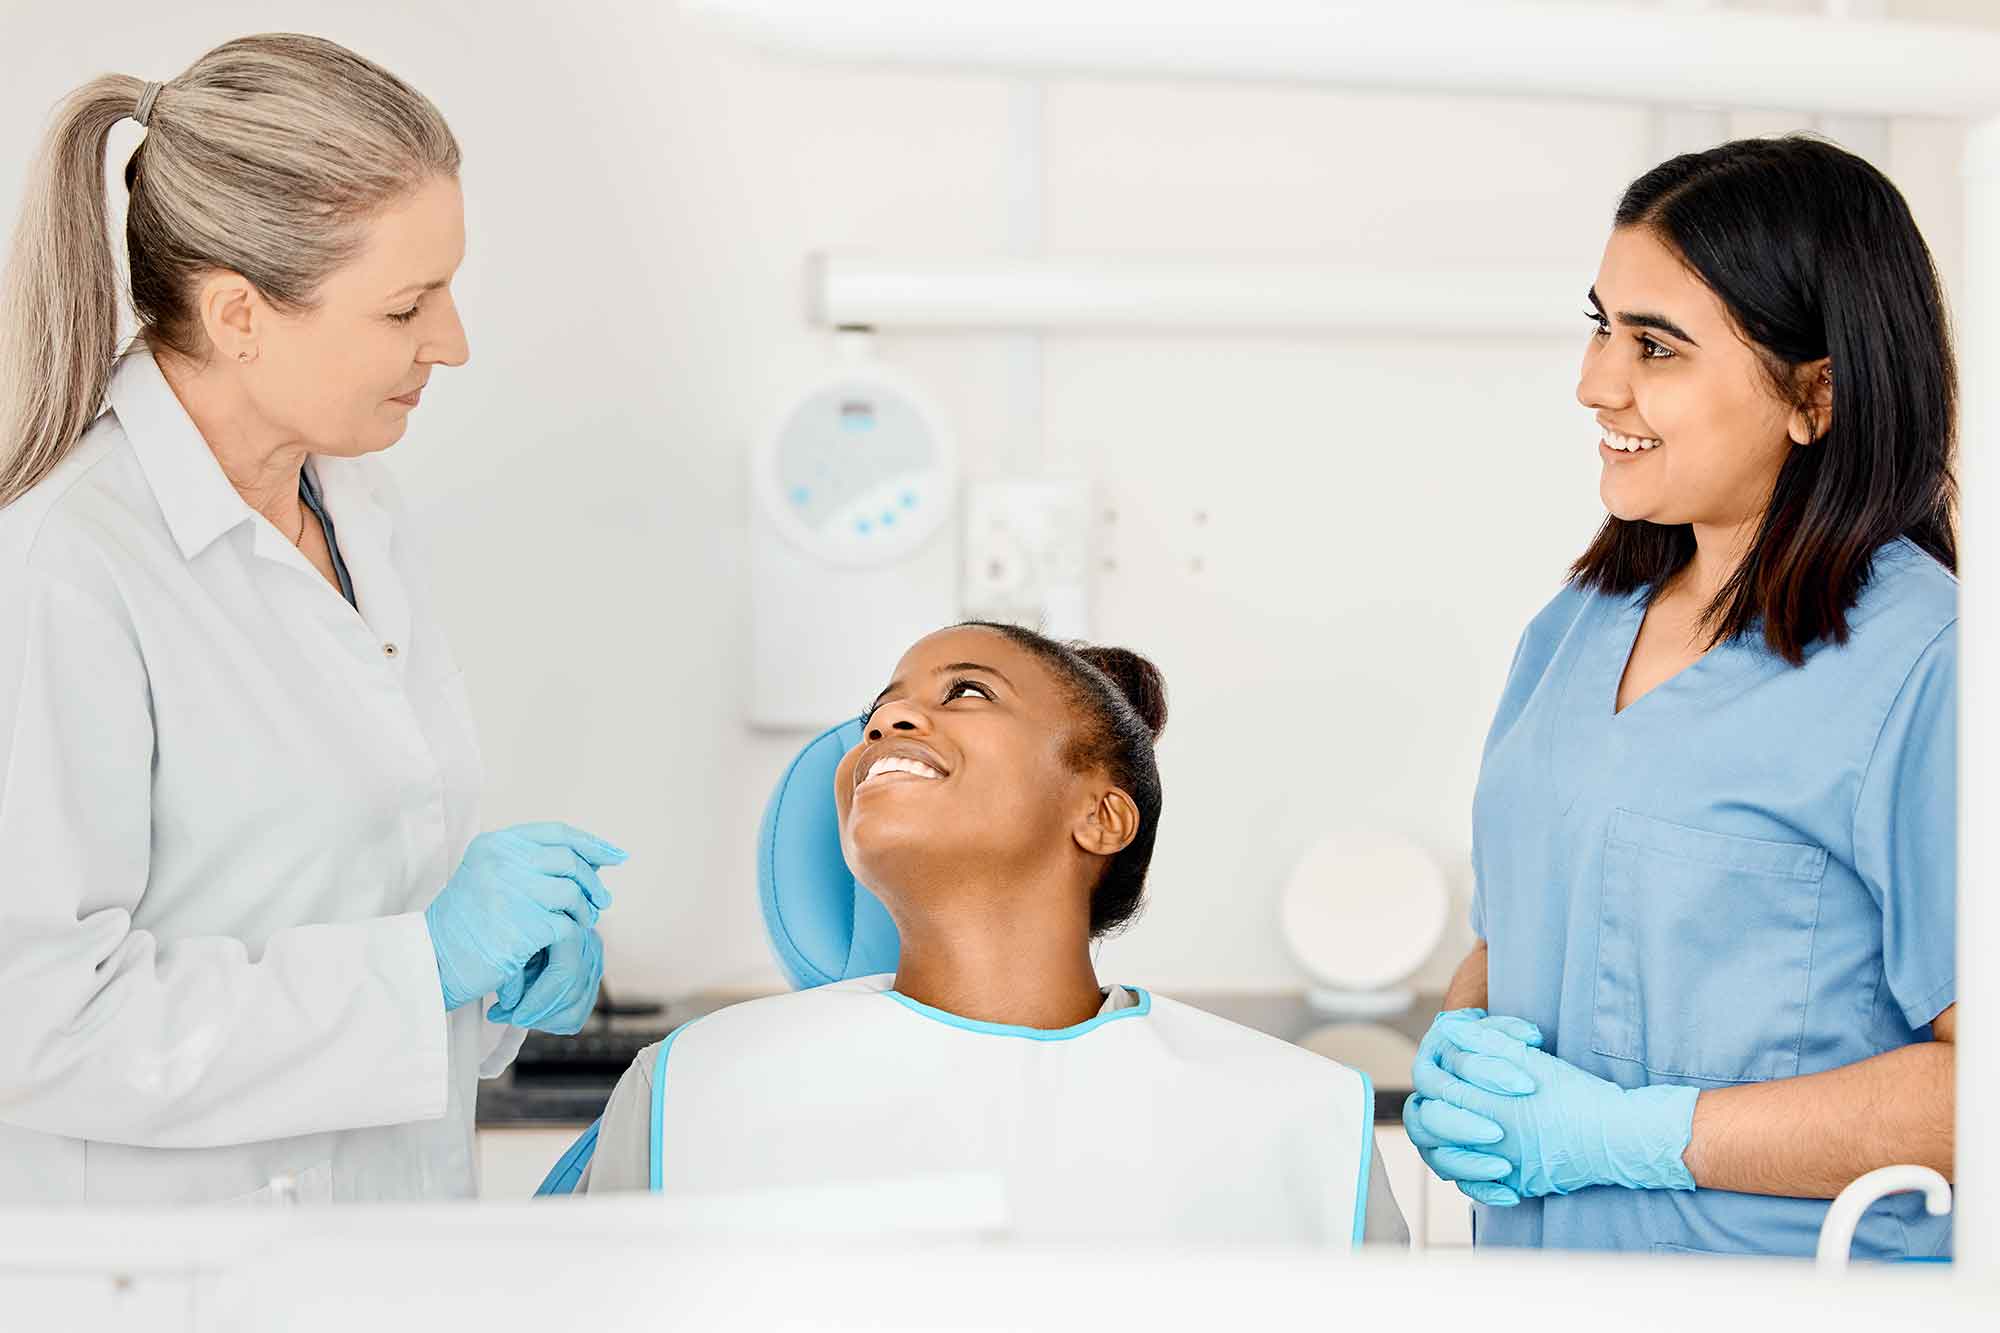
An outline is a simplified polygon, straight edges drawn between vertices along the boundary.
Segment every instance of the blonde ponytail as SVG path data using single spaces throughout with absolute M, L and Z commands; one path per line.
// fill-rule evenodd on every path
M 109 240 L 103 183 L 106 141 L 112 128 L 135 110 L 145 82 L 109 74 L 93 80 L 64 99 L 28 179 L 24 206 L 0 290 L 0 507 L 11 502 L 54 469 L 99 411 L 114 361 L 120 308 L 118 275 Z
M 191 300 L 201 274 L 221 270 L 241 274 L 282 309 L 309 310 L 324 279 L 358 252 L 365 220 L 434 178 L 457 176 L 460 148 L 437 108 L 396 76 L 330 41 L 296 34 L 264 34 L 221 45 L 156 90 L 145 137 L 123 172 L 130 198 L 126 230 L 132 301 L 143 338 L 154 347 L 199 362 L 209 351 Z M 0 508 L 12 502 L 56 469 L 100 411 L 115 362 L 120 296 L 103 191 L 106 142 L 112 126 L 135 112 L 149 85 L 136 78 L 107 74 L 64 98 L 33 170 L 0 290 Z

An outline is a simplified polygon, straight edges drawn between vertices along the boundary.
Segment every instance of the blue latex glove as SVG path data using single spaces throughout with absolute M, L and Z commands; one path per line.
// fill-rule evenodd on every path
M 1476 1148 L 1500 1143 L 1505 1131 L 1492 1120 L 1455 1106 L 1414 1095 L 1404 1101 L 1404 1127 L 1423 1160 L 1440 1178 L 1453 1181 L 1468 1198 L 1494 1207 L 1518 1205 L 1521 1196 L 1501 1182 L 1515 1171 L 1512 1161 Z M 1467 1042 L 1480 1043 L 1479 1031 L 1490 1030 L 1516 1042 L 1539 1045 L 1543 1035 L 1533 1022 L 1510 1016 L 1489 1016 L 1483 1008 L 1463 1008 L 1438 1014 L 1421 1043 L 1412 1068 L 1428 1065 L 1442 1074 L 1440 1051 L 1459 1049 L 1446 1036 L 1463 1031 Z M 1534 1091 L 1533 1081 L 1504 1057 L 1510 1047 L 1502 1046 L 1485 1061 L 1466 1064 L 1466 1074 L 1497 1096 L 1518 1096 Z
M 550 950 L 545 948 L 532 956 L 523 969 L 502 983 L 496 994 L 496 1003 L 487 1013 L 488 1020 L 504 1022 L 505 1018 L 495 1018 L 496 1013 L 513 1010 L 519 1003 L 527 988 L 537 980 L 545 969 L 550 955 Z
M 625 852 L 587 833 L 559 823 L 539 823 L 484 833 L 473 839 L 456 871 L 425 912 L 447 1010 L 454 1009 L 498 988 L 522 970 L 537 953 L 594 925 L 611 898 L 598 876 L 597 867 L 623 863 Z
M 1413 1095 L 1403 1103 L 1404 1127 L 1423 1160 L 1438 1177 L 1452 1181 L 1469 1199 L 1498 1208 L 1518 1205 L 1521 1196 L 1500 1182 L 1513 1173 L 1513 1164 L 1503 1158 L 1462 1145 L 1498 1143 L 1505 1135 L 1498 1125 L 1473 1113 Z
M 566 1035 L 580 1031 L 594 1008 L 603 971 L 603 948 L 600 934 L 593 928 L 562 939 L 531 961 L 528 968 L 500 988 L 496 1003 L 485 1015 L 490 1021 Z
M 1463 1029 L 1447 1028 L 1437 1061 L 1413 1069 L 1418 1093 L 1426 1099 L 1471 1112 L 1500 1126 L 1504 1134 L 1497 1144 L 1480 1144 L 1513 1163 L 1516 1169 L 1500 1182 L 1523 1198 L 1568 1193 L 1595 1186 L 1613 1185 L 1636 1189 L 1694 1190 L 1695 1183 L 1682 1158 L 1690 1139 L 1698 1088 L 1668 1084 L 1627 1090 L 1527 1044 L 1489 1031 L 1470 1041 Z M 1497 1055 L 1532 1079 L 1536 1091 L 1526 1095 L 1497 1095 L 1481 1085 Z

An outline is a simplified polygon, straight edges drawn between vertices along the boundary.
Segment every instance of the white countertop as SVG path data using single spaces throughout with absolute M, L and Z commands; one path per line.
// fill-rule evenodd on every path
M 1023 1248 L 992 1238 L 994 1197 L 977 1178 L 875 1187 L 862 1205 L 836 1191 L 695 1201 L 632 1196 L 471 1205 L 404 1205 L 228 1212 L 216 1210 L 0 1212 L 0 1323 L 19 1328 L 131 1327 L 143 1319 L 149 1333 L 201 1330 L 511 1329 L 603 1333 L 629 1328 L 1235 1328 L 1301 1320 L 1509 1330 L 1810 1328 L 1816 1333 L 1919 1327 L 1934 1333 L 1992 1329 L 2000 1303 L 2000 1280 L 1927 1264 L 1855 1270 L 1842 1280 L 1817 1277 L 1805 1263 L 1498 1252 L 1407 1254 L 1278 1249 Z M 898 1219 L 893 1234 L 864 1237 L 885 1215 Z

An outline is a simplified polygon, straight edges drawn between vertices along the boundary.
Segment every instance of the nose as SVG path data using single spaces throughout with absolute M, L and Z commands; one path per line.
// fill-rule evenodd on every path
M 462 367 L 469 359 L 469 343 L 455 301 L 447 288 L 440 302 L 435 325 L 419 350 L 418 360 L 424 363 Z
M 866 732 L 867 741 L 878 741 L 890 733 L 922 735 L 928 731 L 928 718 L 921 708 L 905 701 L 892 701 L 879 706 L 870 717 Z
M 1630 375 L 1624 363 L 1608 348 L 1593 344 L 1585 351 L 1576 393 L 1577 401 L 1584 407 L 1595 410 L 1621 411 L 1631 408 L 1632 402 Z

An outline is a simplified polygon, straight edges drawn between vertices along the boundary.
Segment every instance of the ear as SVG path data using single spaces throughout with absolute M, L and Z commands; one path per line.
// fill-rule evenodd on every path
M 1787 420 L 1787 434 L 1794 444 L 1803 447 L 1812 445 L 1827 433 L 1832 421 L 1833 397 L 1830 360 L 1823 358 L 1799 367 L 1797 388 L 1805 406 L 1793 411 Z
M 269 318 L 268 307 L 254 285 L 240 275 L 226 270 L 210 274 L 203 282 L 198 299 L 198 310 L 204 330 L 220 357 L 231 362 L 255 359 L 262 323 Z
M 1073 837 L 1077 845 L 1088 854 L 1108 857 L 1120 852 L 1134 840 L 1140 827 L 1140 815 L 1132 798 L 1121 789 L 1113 787 L 1105 790 L 1073 827 Z

